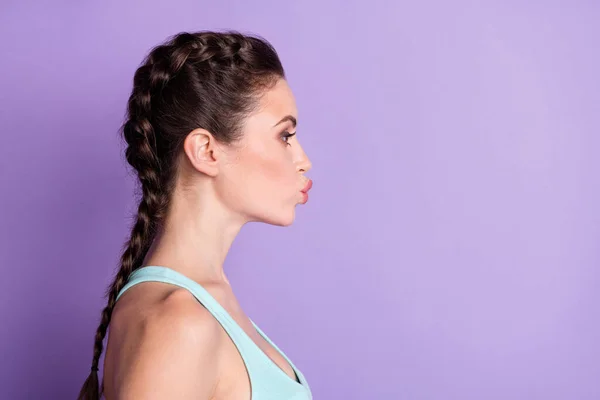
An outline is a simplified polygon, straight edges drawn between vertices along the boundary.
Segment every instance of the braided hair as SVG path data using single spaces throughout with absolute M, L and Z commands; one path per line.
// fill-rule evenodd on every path
M 127 104 L 127 117 L 120 129 L 127 146 L 125 152 L 126 160 L 137 173 L 141 194 L 136 219 L 132 226 L 130 238 L 124 245 L 119 268 L 106 292 L 107 304 L 101 314 L 101 319 L 95 335 L 91 371 L 80 392 L 78 400 L 98 400 L 103 390 L 98 380 L 98 365 L 103 349 L 103 343 L 117 297 L 132 272 L 141 267 L 168 209 L 177 169 L 177 161 L 187 134 L 197 128 L 207 129 L 219 142 L 227 144 L 240 138 L 242 121 L 258 106 L 258 96 L 285 75 L 280 59 L 271 44 L 259 37 L 246 35 L 233 31 L 219 32 L 202 31 L 178 33 L 151 50 L 134 74 L 132 91 Z

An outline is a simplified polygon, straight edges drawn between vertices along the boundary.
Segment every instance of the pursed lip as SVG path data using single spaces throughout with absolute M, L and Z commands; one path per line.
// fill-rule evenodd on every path
M 309 179 L 304 189 L 301 190 L 301 192 L 306 193 L 312 188 L 312 180 Z

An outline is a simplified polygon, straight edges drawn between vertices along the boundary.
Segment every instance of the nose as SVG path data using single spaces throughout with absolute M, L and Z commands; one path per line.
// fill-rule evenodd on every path
M 308 158 L 304 152 L 303 151 L 303 155 L 297 165 L 298 172 L 305 173 L 309 171 L 312 168 L 312 164 L 309 158 Z

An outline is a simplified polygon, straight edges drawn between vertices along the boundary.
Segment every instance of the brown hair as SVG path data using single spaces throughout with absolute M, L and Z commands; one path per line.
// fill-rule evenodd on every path
M 187 134 L 197 128 L 207 129 L 219 142 L 230 143 L 239 139 L 244 118 L 257 108 L 259 95 L 285 75 L 281 62 L 274 48 L 266 40 L 232 31 L 222 32 L 201 31 L 192 33 L 183 32 L 173 36 L 164 43 L 153 48 L 136 71 L 133 80 L 133 88 L 128 102 L 127 119 L 120 129 L 127 144 L 125 152 L 126 160 L 136 171 L 141 189 L 137 218 L 132 227 L 129 241 L 125 243 L 118 271 L 106 292 L 107 304 L 102 313 L 95 337 L 91 372 L 80 391 L 79 400 L 99 399 L 103 390 L 98 381 L 98 363 L 103 350 L 103 343 L 117 296 L 132 272 L 141 267 L 144 259 L 166 214 L 177 171 L 177 161 Z

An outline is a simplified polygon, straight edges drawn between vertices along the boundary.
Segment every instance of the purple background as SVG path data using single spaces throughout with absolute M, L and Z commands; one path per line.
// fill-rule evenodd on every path
M 0 310 L 0 399 L 74 399 L 90 367 L 93 337 L 104 301 L 102 294 L 117 263 L 134 209 L 132 176 L 125 170 L 118 134 L 134 70 L 150 47 L 179 31 L 232 28 L 263 35 L 278 48 L 297 98 L 300 115 L 299 133 L 314 166 L 310 174 L 315 183 L 310 203 L 298 209 L 296 223 L 288 229 L 256 224 L 243 228 L 225 264 L 244 309 L 302 369 L 311 384 L 316 399 L 508 399 L 583 400 L 600 399 L 600 210 L 600 49 L 600 4 L 592 1 L 456 1 L 385 2 L 373 1 L 61 1 L 33 3 L 13 0 L 0 5 L 0 189 Z

